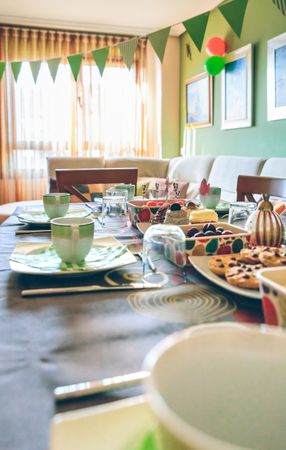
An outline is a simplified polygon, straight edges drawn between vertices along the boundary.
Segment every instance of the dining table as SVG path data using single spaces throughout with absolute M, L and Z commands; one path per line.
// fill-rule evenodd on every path
M 92 284 L 111 285 L 141 280 L 142 274 L 142 262 L 139 257 L 132 264 L 82 276 L 62 277 L 22 273 L 11 270 L 9 259 L 17 242 L 46 242 L 51 240 L 50 232 L 29 233 L 30 227 L 18 221 L 19 209 L 0 226 L 0 389 L 1 400 L 0 421 L 0 450 L 49 450 L 50 428 L 53 416 L 58 412 L 116 400 L 142 393 L 142 385 L 126 389 L 119 389 L 73 401 L 55 402 L 54 391 L 56 387 L 140 371 L 145 357 L 151 348 L 169 334 L 197 324 L 217 321 L 264 322 L 260 300 L 238 295 L 213 285 L 193 268 L 188 266 L 183 276 L 181 269 L 171 263 L 167 268 L 159 268 L 167 274 L 167 282 L 159 289 L 126 290 L 80 293 L 68 293 L 61 295 L 22 297 L 21 292 L 26 289 L 50 288 Z M 113 231 L 115 238 L 125 245 L 142 245 L 143 235 L 134 227 L 129 225 L 122 231 Z M 15 234 L 20 231 L 28 233 Z

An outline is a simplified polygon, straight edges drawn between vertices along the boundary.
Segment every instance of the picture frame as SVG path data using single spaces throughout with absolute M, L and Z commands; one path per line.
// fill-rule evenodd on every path
M 202 73 L 187 80 L 185 84 L 186 106 L 186 127 L 191 128 L 205 127 L 212 126 L 212 113 L 213 107 L 212 84 L 212 77 L 205 72 Z
M 251 44 L 249 44 L 228 54 L 225 66 L 222 72 L 221 83 L 221 129 L 232 129 L 248 127 L 252 126 L 253 95 L 252 80 L 253 49 Z
M 267 117 L 268 121 L 284 119 L 286 118 L 286 33 L 283 33 L 269 40 L 267 44 Z

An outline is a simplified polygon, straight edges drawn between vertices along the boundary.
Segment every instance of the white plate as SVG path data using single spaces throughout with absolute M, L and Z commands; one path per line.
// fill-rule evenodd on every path
M 241 288 L 234 286 L 230 284 L 224 279 L 215 274 L 209 269 L 208 265 L 208 261 L 211 256 L 189 256 L 189 260 L 192 266 L 205 277 L 212 282 L 221 287 L 227 290 L 236 294 L 244 296 L 250 298 L 261 300 L 261 296 L 259 291 Z
M 15 260 L 9 259 L 10 267 L 12 271 L 19 273 L 33 275 L 64 276 L 85 275 L 102 271 L 110 270 L 119 267 L 136 262 L 136 258 L 127 248 L 124 253 L 120 254 L 115 258 L 110 261 L 110 263 L 104 264 L 103 261 L 99 267 L 93 267 L 91 262 L 89 267 L 85 268 L 85 270 L 80 270 L 76 268 L 68 270 L 62 270 L 59 268 L 48 269 L 48 262 L 44 265 L 41 261 L 41 266 L 45 267 L 45 269 L 30 265 L 24 262 L 19 262 L 19 255 L 28 256 L 34 255 L 34 257 L 43 258 L 43 262 L 45 257 L 43 252 L 47 250 L 51 246 L 51 242 L 18 242 L 11 256 Z M 108 237 L 98 238 L 94 240 L 94 245 L 102 247 L 106 247 L 122 245 L 119 241 L 109 235 Z
M 27 209 L 17 216 L 19 221 L 20 222 L 25 224 L 38 225 L 50 225 L 50 220 L 46 214 L 42 209 L 34 210 L 36 209 Z M 91 211 L 84 207 L 71 207 L 65 217 L 85 217 L 91 214 Z
M 50 450 L 77 450 L 81 449 L 88 450 L 133 450 L 148 448 L 143 446 L 145 436 L 153 432 L 156 426 L 155 420 L 152 416 L 144 396 L 140 396 L 129 399 L 122 400 L 103 405 L 77 410 L 56 415 L 53 419 L 51 429 Z

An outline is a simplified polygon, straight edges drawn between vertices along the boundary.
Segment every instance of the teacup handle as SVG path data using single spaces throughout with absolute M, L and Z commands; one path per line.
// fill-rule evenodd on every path
M 76 254 L 78 246 L 77 245 L 80 237 L 79 232 L 79 225 L 75 224 L 71 224 L 71 235 L 72 233 L 71 240 L 71 254 L 74 255 Z

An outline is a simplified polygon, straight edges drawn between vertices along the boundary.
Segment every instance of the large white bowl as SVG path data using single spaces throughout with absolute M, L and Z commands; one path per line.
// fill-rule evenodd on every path
M 194 327 L 169 337 L 156 346 L 148 355 L 143 367 L 151 372 L 145 386 L 149 403 L 159 422 L 159 437 L 162 450 L 193 450 L 197 449 L 212 450 L 243 450 L 247 449 L 282 450 L 286 449 L 286 333 L 277 327 L 233 324 L 228 322 Z

